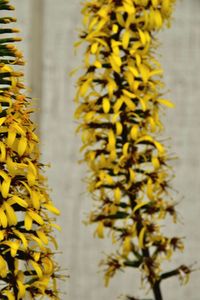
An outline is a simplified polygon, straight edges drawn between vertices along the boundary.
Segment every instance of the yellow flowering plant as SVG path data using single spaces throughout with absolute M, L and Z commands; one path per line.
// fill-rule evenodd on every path
M 41 299 L 45 297 L 49 299 L 60 299 L 57 286 L 57 282 L 59 267 L 54 258 L 53 244 L 57 248 L 56 242 L 53 236 L 53 227 L 60 229 L 58 225 L 54 224 L 55 218 L 50 216 L 49 212 L 59 216 L 59 211 L 53 204 L 48 194 L 48 189 L 45 178 L 43 174 L 44 165 L 39 162 L 40 155 L 38 146 L 39 140 L 35 132 L 37 126 L 30 120 L 30 114 L 34 111 L 31 107 L 31 99 L 24 94 L 23 74 L 20 70 L 20 66 L 24 65 L 24 61 L 22 53 L 16 48 L 15 43 L 21 40 L 20 38 L 13 36 L 18 30 L 9 25 L 17 21 L 14 17 L 6 16 L 0 18 L 0 22 L 1 26 L 0 31 L 0 279 L 1 283 L 0 290 L 0 299 L 5 300 L 11 300 L 32 299 Z M 8 0 L 0 0 L 0 11 L 9 11 L 15 9 L 10 4 Z
M 86 47 L 83 64 L 83 73 L 77 83 L 77 94 L 75 100 L 78 104 L 74 117 L 81 122 L 76 131 L 81 132 L 83 159 L 89 166 L 90 174 L 87 179 L 88 189 L 94 200 L 94 208 L 89 217 L 89 223 L 97 223 L 97 228 L 94 234 L 103 239 L 106 229 L 118 249 L 102 261 L 105 273 L 105 284 L 108 285 L 110 278 L 114 276 L 116 271 L 128 268 L 138 268 L 141 272 L 142 282 L 147 282 L 152 290 L 155 300 L 163 300 L 160 284 L 163 280 L 177 275 L 183 282 L 187 282 L 191 269 L 184 264 L 172 270 L 164 272 L 161 265 L 166 260 L 170 260 L 174 251 L 178 250 L 182 251 L 184 246 L 181 238 L 166 235 L 162 229 L 163 221 L 170 216 L 175 224 L 177 220 L 176 204 L 170 192 L 171 188 L 172 170 L 168 162 L 172 158 L 161 136 L 163 125 L 160 119 L 160 110 L 166 107 L 172 108 L 174 104 L 163 96 L 164 85 L 162 81 L 163 71 L 156 57 L 156 50 L 159 44 L 155 34 L 165 26 L 169 27 L 175 0 L 91 0 L 82 2 L 83 28 L 76 46 L 85 43 Z M 128 296 L 127 299 L 136 299 Z

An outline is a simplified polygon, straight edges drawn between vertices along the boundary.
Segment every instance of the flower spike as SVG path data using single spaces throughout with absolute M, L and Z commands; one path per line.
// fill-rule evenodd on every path
M 170 156 L 161 136 L 163 125 L 160 119 L 160 109 L 164 107 L 174 107 L 173 103 L 163 96 L 162 68 L 156 58 L 155 51 L 158 47 L 158 42 L 155 34 L 167 25 L 169 27 L 175 0 L 92 0 L 83 2 L 83 29 L 80 35 L 80 41 L 76 46 L 83 42 L 86 46 L 82 76 L 78 79 L 76 99 L 78 106 L 74 115 L 80 122 L 78 130 L 81 134 L 83 145 L 81 149 L 85 161 L 89 167 L 88 189 L 95 201 L 95 206 L 89 217 L 89 222 L 97 224 L 95 235 L 102 239 L 108 229 L 114 242 L 118 244 L 118 252 L 110 255 L 102 262 L 105 266 L 105 282 L 107 286 L 110 279 L 116 272 L 127 267 L 138 268 L 141 272 L 143 281 L 148 282 L 153 291 L 156 300 L 161 300 L 160 282 L 167 278 L 162 272 L 162 262 L 171 258 L 174 251 L 178 250 L 182 251 L 184 247 L 181 238 L 168 236 L 163 233 L 161 224 L 169 215 L 175 223 L 177 219 L 176 204 L 170 194 L 171 169 L 168 164 Z M 181 266 L 170 274 L 175 274 L 179 276 L 188 277 L 189 269 Z
M 22 54 L 14 44 L 22 39 L 13 35 L 19 30 L 12 28 L 8 25 L 17 21 L 11 17 L 2 17 L 0 20 L 1 25 L 0 34 L 0 279 L 1 283 L 0 294 L 0 299 L 5 300 L 21 300 L 26 298 L 31 299 L 40 299 L 44 297 L 55 300 L 60 299 L 56 283 L 58 275 L 59 268 L 54 259 L 54 254 L 52 250 L 52 241 L 54 241 L 52 229 L 54 217 L 50 217 L 50 212 L 59 216 L 59 211 L 54 206 L 48 194 L 48 190 L 43 173 L 44 166 L 39 162 L 40 156 L 38 144 L 39 140 L 35 132 L 37 126 L 30 120 L 30 114 L 34 111 L 31 107 L 30 99 L 23 92 L 24 87 L 23 80 L 23 72 L 19 71 L 19 66 L 24 65 L 24 60 Z M 14 9 L 7 0 L 0 0 L 0 10 L 7 11 Z

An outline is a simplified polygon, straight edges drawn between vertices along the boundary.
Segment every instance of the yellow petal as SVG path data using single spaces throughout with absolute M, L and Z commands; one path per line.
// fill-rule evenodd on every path
M 8 132 L 8 136 L 6 142 L 9 147 L 12 147 L 13 143 L 14 144 L 16 137 L 16 131 L 15 131 L 11 129 L 9 129 Z
M 16 240 L 18 241 L 13 242 L 15 241 L 6 241 L 2 243 L 4 244 L 8 246 L 9 246 L 10 250 L 11 256 L 14 257 L 17 255 L 17 251 L 18 251 L 20 245 L 20 241 Z
M 145 45 L 146 43 L 146 36 L 144 32 L 142 30 L 138 29 L 139 34 L 142 44 Z
M 95 235 L 97 234 L 98 238 L 103 239 L 104 237 L 104 226 L 103 222 L 98 222 L 98 225 L 96 230 Z
M 122 105 L 123 105 L 123 101 L 124 102 L 122 97 L 118 99 L 117 99 L 116 103 L 114 105 L 114 112 L 116 113 L 120 110 Z
M 160 167 L 160 163 L 158 159 L 158 157 L 154 156 L 152 158 L 152 163 L 154 167 L 155 171 L 156 170 Z
M 39 238 L 46 246 L 48 243 L 48 238 L 46 234 L 42 231 L 40 230 L 38 230 L 36 231 Z
M 7 263 L 1 255 L 0 256 L 0 275 L 3 279 L 4 278 L 6 277 L 8 272 L 8 268 Z
M 138 125 L 133 125 L 131 129 L 131 133 L 130 131 L 131 137 L 134 141 L 135 140 L 138 138 L 138 133 L 139 129 Z
M 134 111 L 136 109 L 136 105 L 133 101 L 133 100 L 127 97 L 123 97 L 124 103 L 126 104 L 130 111 Z
M 159 10 L 155 10 L 154 13 L 154 21 L 156 25 L 156 26 L 159 30 L 161 28 L 163 23 L 162 16 Z
M 122 45 L 124 49 L 127 49 L 129 44 L 130 39 L 131 35 L 130 37 L 130 31 L 129 30 L 125 30 L 122 36 Z
M 4 290 L 2 294 L 6 296 L 7 296 L 8 300 L 15 300 L 15 297 L 13 293 L 7 290 Z
M 91 52 L 92 54 L 96 54 L 96 53 L 98 49 L 98 45 L 100 45 L 96 42 L 92 44 L 91 48 Z
M 120 27 L 116 24 L 115 23 L 112 27 L 112 33 L 115 34 L 118 32 L 119 28 Z
M 129 168 L 129 172 L 130 180 L 131 183 L 135 182 L 136 176 L 136 175 L 133 169 Z
M 38 277 L 41 278 L 42 278 L 43 274 L 41 269 L 39 265 L 39 264 L 32 260 L 30 260 L 30 262 L 34 269 L 37 274 Z
M 121 123 L 120 122 L 116 122 L 116 133 L 118 136 L 122 134 L 123 130 L 123 127 Z
M 3 181 L 1 187 L 1 193 L 4 198 L 7 198 L 8 196 L 11 182 L 11 178 L 7 177 L 6 180 Z
M 139 248 L 142 249 L 144 248 L 144 237 L 146 229 L 147 228 L 143 227 L 140 232 L 139 235 L 138 241 L 139 243 Z
M 129 144 L 128 142 L 124 144 L 123 147 L 122 151 L 124 156 L 128 156 L 128 152 L 130 144 L 130 142 Z
M 133 99 L 137 97 L 135 94 L 127 90 L 124 89 L 122 90 L 124 95 Z
M 51 204 L 50 203 L 42 205 L 48 210 L 54 214 L 56 215 L 60 215 L 60 213 L 59 209 L 58 209 L 54 206 Z
M 116 148 L 115 147 L 116 140 L 114 132 L 111 130 L 109 130 L 108 137 L 108 141 L 107 148 L 110 152 L 111 151 Z
M 5 144 L 1 142 L 0 143 L 0 162 L 4 162 L 6 158 L 6 151 Z
M 160 143 L 156 141 L 154 143 L 158 151 L 159 155 L 161 155 L 161 156 L 165 154 L 165 150 L 164 146 Z
M 17 280 L 18 294 L 18 300 L 19 300 L 25 297 L 26 291 L 26 286 L 19 280 Z
M 1 228 L 0 233 L 0 241 L 2 241 L 5 237 L 5 230 L 2 230 Z M 0 220 L 0 224 L 1 226 L 1 222 Z
M 27 212 L 30 217 L 37 223 L 40 225 L 43 225 L 44 224 L 44 220 L 42 218 L 39 214 L 32 210 L 28 210 Z
M 108 98 L 103 98 L 103 109 L 104 113 L 108 113 L 110 110 L 110 102 Z
M 0 125 L 1 127 L 6 119 L 6 117 L 1 117 L 0 120 Z
M 97 68 L 99 69 L 103 67 L 102 66 L 101 62 L 96 60 L 93 65 Z
M 22 207 L 26 208 L 28 207 L 28 203 L 26 201 L 19 197 L 15 195 L 13 196 L 9 199 L 8 199 L 7 203 L 11 205 L 16 204 L 20 205 Z
M 4 229 L 5 227 L 6 229 L 8 222 L 7 217 L 3 209 L 0 207 L 0 223 Z
M 25 131 L 19 124 L 15 123 L 13 123 L 12 126 L 12 128 L 16 130 L 18 134 L 19 133 L 21 136 L 25 136 L 26 135 Z
M 120 203 L 121 195 L 121 191 L 119 187 L 117 187 L 114 191 L 114 200 L 116 204 L 119 204 Z
M 22 135 L 18 143 L 18 151 L 17 149 L 19 156 L 21 156 L 25 153 L 27 146 L 27 138 L 23 136 Z
M 42 252 L 45 251 L 45 248 L 42 241 L 41 240 L 41 239 L 36 236 L 32 234 L 31 233 L 30 238 L 32 241 L 33 242 L 34 241 L 39 245 L 40 249 Z
M 45 275 L 49 274 L 50 275 L 52 274 L 54 267 L 53 263 L 49 257 L 44 257 L 42 260 L 43 271 Z
M 154 200 L 153 187 L 153 183 L 151 178 L 149 178 L 147 184 L 147 195 L 150 200 Z
M 170 108 L 174 108 L 175 106 L 176 105 L 169 100 L 165 99 L 159 99 L 156 101 Z
M 17 224 L 17 219 L 14 209 L 5 201 L 2 206 L 3 207 L 4 207 L 6 212 L 8 223 L 11 226 L 15 225 L 14 226 Z
M 26 239 L 25 235 L 21 232 L 15 229 L 13 229 L 13 233 L 18 237 L 19 237 L 22 242 L 25 249 L 27 249 L 28 245 L 27 239 Z
M 26 212 L 24 224 L 26 230 L 29 231 L 32 229 L 32 225 L 33 219 L 29 216 L 30 215 Z
M 123 243 L 123 253 L 126 257 L 128 255 L 132 248 L 131 239 L 131 237 L 130 236 L 126 236 Z
M 41 256 L 41 252 L 34 252 L 33 255 L 34 261 L 38 262 Z
M 146 83 L 147 83 L 148 80 L 150 75 L 150 72 L 147 66 L 143 64 L 140 64 L 139 69 L 140 72 L 143 80 L 145 84 Z
M 33 190 L 31 192 L 31 199 L 33 207 L 37 210 L 41 209 L 40 208 L 41 203 L 40 201 L 41 197 L 39 193 L 37 191 Z

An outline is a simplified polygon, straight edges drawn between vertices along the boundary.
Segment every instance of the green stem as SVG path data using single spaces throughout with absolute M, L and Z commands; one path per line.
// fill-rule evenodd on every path
M 156 300 L 163 300 L 163 299 L 160 286 L 160 281 L 158 281 L 154 284 L 153 288 L 153 292 L 155 299 Z

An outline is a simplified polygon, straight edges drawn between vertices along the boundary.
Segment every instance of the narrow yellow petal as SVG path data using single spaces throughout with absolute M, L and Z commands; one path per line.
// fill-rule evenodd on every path
M 143 227 L 140 232 L 139 235 L 138 241 L 139 243 L 139 248 L 142 249 L 144 248 L 144 238 L 146 230 L 146 229 L 147 228 Z
M 15 229 L 13 229 L 13 233 L 18 237 L 19 237 L 22 242 L 25 249 L 29 248 L 28 247 L 28 243 L 26 238 L 24 234 L 21 232 Z
M 2 294 L 6 296 L 7 296 L 8 300 L 15 300 L 15 297 L 13 293 L 7 290 L 4 290 Z
M 131 35 L 130 37 L 130 31 L 129 30 L 125 30 L 122 37 L 122 45 L 124 49 L 127 49 L 129 44 L 130 39 Z
M 44 224 L 44 220 L 42 218 L 39 214 L 32 210 L 28 210 L 27 212 L 30 217 L 37 223 L 40 225 L 43 225 Z
M 48 243 L 48 238 L 46 234 L 42 231 L 40 230 L 38 230 L 36 231 L 39 238 L 46 246 Z
M 9 129 L 8 132 L 8 136 L 6 142 L 9 147 L 12 147 L 13 143 L 14 144 L 16 137 L 16 131 L 12 130 L 14 129 Z
M 121 195 L 121 191 L 119 187 L 117 187 L 114 191 L 114 200 L 116 204 L 119 204 L 120 203 Z
M 154 156 L 152 158 L 152 163 L 154 167 L 155 171 L 156 170 L 160 167 L 160 163 L 158 159 L 158 157 Z
M 26 212 L 24 224 L 26 230 L 29 231 L 32 229 L 32 224 L 33 220 L 27 212 Z
M 11 181 L 11 178 L 7 177 L 6 180 L 3 181 L 1 187 L 1 193 L 4 198 L 7 198 L 9 193 Z
M 103 98 L 103 109 L 104 113 L 108 113 L 110 110 L 110 102 L 108 98 Z
M 100 45 L 96 42 L 92 44 L 91 48 L 91 52 L 92 54 L 96 54 L 96 53 L 98 49 L 98 45 Z
M 6 119 L 6 117 L 1 117 L 0 120 L 0 125 L 1 127 Z
M 132 248 L 131 239 L 131 237 L 130 236 L 126 236 L 123 243 L 123 253 L 126 257 L 128 255 Z
M 0 223 L 4 229 L 5 227 L 6 229 L 8 222 L 7 217 L 3 209 L 0 207 Z
M 122 134 L 123 130 L 123 128 L 122 123 L 118 122 L 116 122 L 115 126 L 116 124 L 116 133 L 118 136 Z
M 32 260 L 30 260 L 30 262 L 32 266 L 37 274 L 37 275 L 40 279 L 41 277 L 42 279 L 43 273 L 39 265 L 39 264 Z
M 39 200 L 41 200 L 41 196 L 40 195 L 37 191 L 33 190 L 31 192 L 31 199 L 33 207 L 37 210 L 39 210 L 41 205 L 41 201 Z
M 149 203 L 149 201 L 145 201 L 140 203 L 135 206 L 133 211 L 134 213 L 141 208 Z
M 25 153 L 27 146 L 27 138 L 23 136 L 22 135 L 18 143 L 18 151 L 17 149 L 19 156 L 21 156 Z
M 26 291 L 26 286 L 19 280 L 17 280 L 18 293 L 17 298 L 18 296 L 18 300 L 23 299 L 25 297 Z
M 6 159 L 6 151 L 5 144 L 2 142 L 0 142 L 0 162 L 4 162 Z
M 98 222 L 98 224 L 97 228 L 95 232 L 95 235 L 99 236 L 98 237 L 98 238 L 103 239 L 104 237 L 104 226 L 103 222 Z
M 17 224 L 17 219 L 14 209 L 5 201 L 2 206 L 3 207 L 4 207 L 6 212 L 8 223 L 11 226 L 15 225 L 14 226 Z
M 156 101 L 170 108 L 174 108 L 175 106 L 176 105 L 169 100 L 165 99 L 159 99 Z
M 143 46 L 144 45 L 146 44 L 146 36 L 144 32 L 142 30 L 138 29 L 139 35 Z
M 130 131 L 131 137 L 134 141 L 135 140 L 138 138 L 138 133 L 139 129 L 138 125 L 133 125 L 131 129 L 131 133 Z
M 1 255 L 0 256 L 0 275 L 3 279 L 4 278 L 6 277 L 8 272 L 8 268 L 7 263 Z
M 50 203 L 42 205 L 48 210 L 54 214 L 56 215 L 60 215 L 60 213 L 59 209 L 58 209 L 54 206 L 51 204 Z
M 28 203 L 26 201 L 19 197 L 15 195 L 12 196 L 13 195 L 9 195 L 12 197 L 11 198 L 7 200 L 7 203 L 11 205 L 16 204 L 20 205 L 22 207 L 26 208 L 28 207 Z
M 153 187 L 153 183 L 151 178 L 149 178 L 147 184 L 147 195 L 150 200 L 154 200 Z

